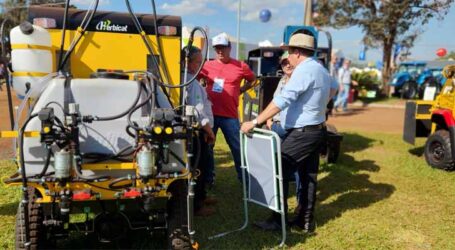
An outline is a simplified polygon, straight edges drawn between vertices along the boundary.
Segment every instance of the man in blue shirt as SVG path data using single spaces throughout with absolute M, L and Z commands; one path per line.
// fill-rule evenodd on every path
M 314 37 L 310 34 L 297 33 L 291 36 L 288 46 L 282 47 L 288 50 L 289 54 L 288 60 L 295 68 L 290 79 L 283 89 L 280 95 L 276 96 L 273 100 L 259 116 L 252 121 L 243 123 L 241 129 L 242 133 L 248 133 L 256 126 L 265 122 L 279 112 L 281 124 L 286 131 L 285 137 L 282 141 L 282 161 L 284 180 L 285 211 L 287 211 L 288 184 L 290 175 L 297 170 L 300 178 L 300 183 L 303 189 L 299 199 L 300 210 L 290 225 L 301 229 L 305 232 L 311 233 L 315 231 L 314 210 L 316 198 L 317 175 L 319 166 L 319 154 L 321 146 L 325 144 L 327 133 L 325 123 L 326 118 L 325 113 L 329 98 L 332 80 L 327 70 L 313 58 L 315 48 Z M 280 216 L 275 212 L 268 220 L 256 224 L 262 228 L 268 230 L 275 230 L 280 229 Z

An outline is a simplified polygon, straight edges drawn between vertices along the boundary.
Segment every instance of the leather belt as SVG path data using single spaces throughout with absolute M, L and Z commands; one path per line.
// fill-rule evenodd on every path
M 292 131 L 302 132 L 315 131 L 321 130 L 327 127 L 324 121 L 323 123 L 322 123 L 315 125 L 308 125 L 301 128 L 293 128 L 288 130 L 289 132 Z

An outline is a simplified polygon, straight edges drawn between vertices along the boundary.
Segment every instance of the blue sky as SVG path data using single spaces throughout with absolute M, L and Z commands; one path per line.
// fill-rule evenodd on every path
M 241 42 L 256 43 L 268 39 L 278 46 L 282 39 L 284 25 L 300 25 L 303 21 L 303 0 L 242 0 Z M 236 36 L 238 0 L 171 0 L 167 1 L 157 0 L 158 14 L 178 15 L 182 17 L 183 25 L 191 27 L 198 26 L 209 27 L 209 36 L 211 37 L 221 32 L 226 32 L 232 36 Z M 455 23 L 455 6 L 454 4 L 443 21 L 433 20 L 423 28 L 424 32 L 417 40 L 412 51 L 412 57 L 416 59 L 428 60 L 436 58 L 435 52 L 439 48 L 445 48 L 449 51 L 455 50 L 455 33 L 452 28 Z M 348 29 L 336 30 L 329 29 L 333 37 L 334 47 L 342 50 L 345 56 L 356 59 L 358 56 L 363 35 L 359 27 L 353 27 Z M 101 9 L 125 12 L 126 8 L 123 0 L 101 0 Z M 130 0 L 134 10 L 140 13 L 152 13 L 151 1 L 143 0 Z M 270 22 L 263 23 L 258 19 L 260 9 L 268 9 L 273 13 Z M 378 50 L 368 50 L 366 61 L 375 61 L 382 58 L 382 52 Z M 72 0 L 80 8 L 86 8 L 92 0 Z

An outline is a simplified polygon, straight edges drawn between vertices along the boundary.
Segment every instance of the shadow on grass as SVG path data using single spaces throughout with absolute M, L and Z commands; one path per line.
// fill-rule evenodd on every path
M 372 160 L 364 160 L 358 161 L 353 157 L 347 153 L 352 153 L 361 151 L 373 146 L 373 143 L 383 143 L 357 134 L 345 133 L 342 145 L 342 153 L 336 164 L 330 165 L 323 165 L 320 172 L 325 172 L 329 174 L 319 181 L 318 188 L 319 186 L 317 213 L 317 221 L 320 226 L 331 220 L 335 219 L 348 210 L 364 208 L 372 204 L 390 197 L 395 190 L 395 187 L 389 184 L 377 183 L 370 182 L 368 172 L 378 172 L 381 168 Z
M 0 216 L 11 216 L 16 214 L 18 205 L 18 202 L 11 202 L 13 203 L 8 203 L 0 205 Z
M 422 156 L 424 153 L 425 147 L 423 146 L 419 147 L 418 147 L 410 149 L 407 151 L 411 154 L 419 157 Z
M 347 211 L 365 208 L 375 203 L 388 198 L 395 190 L 394 186 L 382 183 L 374 183 L 369 180 L 369 173 L 378 172 L 381 168 L 372 160 L 364 160 L 358 161 L 349 154 L 362 151 L 377 144 L 384 143 L 353 133 L 346 133 L 342 143 L 342 152 L 337 164 L 321 165 L 321 172 L 328 174 L 318 182 L 318 201 L 316 209 L 316 219 L 319 227 L 337 218 Z M 281 239 L 281 233 L 275 232 L 266 232 L 254 227 L 251 222 L 265 219 L 270 215 L 270 210 L 249 203 L 249 223 L 246 229 L 211 241 L 206 238 L 215 234 L 236 229 L 242 225 L 244 213 L 242 199 L 241 186 L 236 179 L 234 168 L 217 167 L 217 186 L 213 190 L 219 199 L 217 207 L 218 213 L 207 220 L 197 220 L 199 237 L 202 248 L 230 249 L 234 248 L 243 249 L 266 249 L 277 247 Z M 291 247 L 305 242 L 308 236 L 295 230 L 288 230 L 286 245 Z M 230 153 L 219 149 L 215 155 L 217 163 L 231 161 Z M 296 197 L 291 194 L 290 203 Z M 290 187 L 291 191 L 296 189 Z

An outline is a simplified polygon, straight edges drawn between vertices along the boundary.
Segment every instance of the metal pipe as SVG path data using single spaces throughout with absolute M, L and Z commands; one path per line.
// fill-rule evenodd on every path
M 237 19 L 237 36 L 236 53 L 236 59 L 239 60 L 240 38 L 240 31 L 241 13 L 241 0 L 238 0 L 238 4 Z

